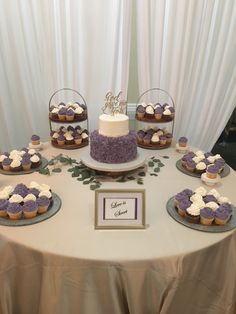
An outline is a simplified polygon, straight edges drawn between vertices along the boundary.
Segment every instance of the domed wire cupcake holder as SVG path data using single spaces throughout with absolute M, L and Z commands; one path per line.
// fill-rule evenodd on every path
M 83 129 L 87 130 L 87 134 L 89 129 L 88 118 L 88 114 L 87 105 L 85 100 L 83 96 L 77 91 L 73 89 L 69 88 L 63 88 L 54 92 L 50 98 L 49 103 L 49 117 L 50 135 L 54 131 L 52 125 L 55 124 L 65 124 L 64 128 L 66 128 L 71 124 L 75 124 L 79 125 L 83 123 L 84 125 L 85 123 L 85 128 Z M 50 116 L 50 108 L 53 106 L 57 106 L 61 103 L 62 103 L 66 104 L 70 102 L 74 105 L 74 103 L 83 104 L 85 109 L 84 110 L 83 114 L 75 116 L 72 120 L 60 120 L 58 117 Z M 74 149 L 81 148 L 88 145 L 88 138 L 85 140 L 81 140 L 83 141 L 79 144 L 74 143 L 72 144 L 64 143 L 66 144 L 59 145 L 57 141 L 52 139 L 51 142 L 52 145 L 57 148 L 68 149 Z
M 146 130 L 153 128 L 157 129 L 161 129 L 156 126 L 161 123 L 163 129 L 165 128 L 167 129 L 171 122 L 171 128 L 168 133 L 173 135 L 174 127 L 174 113 L 168 116 L 162 116 L 157 119 L 154 114 L 149 114 L 145 113 L 143 117 L 139 116 L 137 111 L 138 107 L 143 103 L 147 105 L 152 104 L 154 109 L 155 105 L 160 104 L 162 105 L 167 104 L 175 109 L 175 104 L 173 99 L 169 93 L 163 89 L 159 88 L 151 88 L 142 93 L 137 100 L 136 104 L 135 125 L 135 129 L 137 133 L 140 130 Z M 155 143 L 150 141 L 150 143 L 138 137 L 138 146 L 142 148 L 149 149 L 162 149 L 167 148 L 171 145 L 172 137 L 169 137 L 166 142 L 159 142 Z M 138 127 L 141 123 L 142 127 Z

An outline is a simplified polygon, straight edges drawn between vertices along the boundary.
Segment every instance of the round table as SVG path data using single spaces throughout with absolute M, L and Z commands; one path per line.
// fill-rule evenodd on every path
M 53 191 L 61 198 L 62 206 L 59 212 L 51 218 L 40 223 L 23 227 L 12 227 L 0 226 L 0 252 L 1 264 L 0 297 L 1 295 L 0 313 L 80 313 L 87 314 L 96 313 L 131 314 L 166 313 L 170 314 L 185 313 L 202 313 L 227 314 L 235 313 L 236 291 L 236 234 L 234 230 L 222 233 L 207 233 L 190 229 L 178 223 L 169 216 L 166 209 L 168 199 L 185 188 L 195 189 L 203 184 L 200 179 L 185 175 L 176 168 L 176 162 L 182 155 L 176 152 L 174 147 L 159 151 L 143 150 L 147 157 L 155 156 L 161 160 L 164 165 L 156 177 L 148 175 L 144 178 L 144 186 L 139 186 L 133 181 L 123 183 L 113 182 L 103 182 L 102 189 L 145 189 L 146 197 L 146 230 L 96 230 L 94 226 L 95 196 L 88 186 L 72 177 L 64 166 L 62 173 L 45 176 L 38 173 L 10 176 L 1 175 L 0 187 L 22 183 L 28 184 L 32 181 L 49 184 Z M 216 188 L 221 194 L 230 198 L 233 204 L 236 204 L 236 195 L 235 191 L 236 173 L 231 169 L 230 175 L 222 179 L 220 185 Z M 46 142 L 42 154 L 48 159 L 61 153 L 79 160 L 80 156 L 88 147 L 72 151 L 56 149 Z M 166 154 L 169 159 L 162 158 Z

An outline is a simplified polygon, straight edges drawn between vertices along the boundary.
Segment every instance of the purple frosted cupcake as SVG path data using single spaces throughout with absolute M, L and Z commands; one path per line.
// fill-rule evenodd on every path
M 215 212 L 215 223 L 218 225 L 225 225 L 228 221 L 230 217 L 230 216 L 229 212 L 225 209 L 221 207 L 221 208 L 219 207 Z
M 139 130 L 137 133 L 137 137 L 138 143 L 143 143 L 143 139 L 144 139 L 146 133 L 142 130 Z
M 189 200 L 189 196 L 182 191 L 182 192 L 177 193 L 175 196 L 174 203 L 177 208 L 179 204 L 179 203 L 184 201 L 188 201 Z
M 217 178 L 217 175 L 219 171 L 219 168 L 215 165 L 209 165 L 206 170 L 206 174 L 208 178 L 213 179 Z
M 178 141 L 179 146 L 182 147 L 186 147 L 187 145 L 187 141 L 189 140 L 185 137 L 180 137 Z
M 225 160 L 222 158 L 220 158 L 216 160 L 215 163 L 215 167 L 216 165 L 219 169 L 219 173 L 223 171 L 225 163 Z
M 30 170 L 32 162 L 31 162 L 30 158 L 24 157 L 23 157 L 21 162 L 22 166 L 22 169 L 26 171 L 29 170 Z
M 23 213 L 25 218 L 28 219 L 35 217 L 37 214 L 38 209 L 38 205 L 37 205 L 36 201 L 30 200 L 25 202 L 22 208 L 23 209 Z
M 77 131 L 78 128 L 80 131 L 81 127 L 80 126 L 76 126 L 75 129 L 73 126 L 69 125 L 67 128 L 67 131 L 73 133 L 76 131 Z
M 155 119 L 157 120 L 161 120 L 163 112 L 163 108 L 161 107 L 156 107 L 154 112 L 155 114 Z
M 171 133 L 167 133 L 166 135 L 165 133 L 166 139 L 166 143 L 169 144 L 172 142 L 172 137 L 173 137 Z
M 2 200 L 4 199 L 0 200 L 0 217 L 6 217 L 7 215 L 7 208 L 9 204 L 9 201 L 7 200 Z
M 200 210 L 200 223 L 204 225 L 211 225 L 214 220 L 215 216 L 215 215 L 214 211 L 211 208 L 205 207 Z
M 14 189 L 12 194 L 18 194 L 24 198 L 28 193 L 28 189 L 26 185 L 22 183 L 20 183 L 16 185 Z
M 3 170 L 8 171 L 10 171 L 10 164 L 12 163 L 12 159 L 8 158 L 5 158 L 2 162 L 2 164 Z
M 62 134 L 60 134 L 57 139 L 57 141 L 58 145 L 63 146 L 65 143 L 65 136 Z
M 38 189 L 34 188 L 30 188 L 29 190 L 28 188 L 28 194 L 32 194 L 37 198 L 40 192 Z
M 21 218 L 22 214 L 22 206 L 20 204 L 16 203 L 9 203 L 8 207 L 7 208 L 7 213 L 10 219 L 15 220 L 17 220 Z
M 219 210 L 226 210 L 229 214 L 231 218 L 233 211 L 233 210 L 232 206 L 228 203 L 223 203 L 219 206 Z
M 67 109 L 65 107 L 61 107 L 61 108 L 58 112 L 58 114 L 59 120 L 64 121 L 66 120 L 66 115 Z
M 194 172 L 196 165 L 196 164 L 192 159 L 188 159 L 190 160 L 187 160 L 186 165 L 186 169 L 191 172 Z
M 39 145 L 40 143 L 40 137 L 39 136 L 34 134 L 34 135 L 31 136 L 31 144 L 34 145 Z
M 39 197 L 36 201 L 38 206 L 38 213 L 41 214 L 46 212 L 47 211 L 50 204 L 50 200 L 45 196 L 43 196 Z
M 167 141 L 167 139 L 165 135 L 160 135 L 159 140 L 160 138 L 160 143 L 161 145 L 165 145 Z
M 66 114 L 66 120 L 69 121 L 73 121 L 75 116 L 75 113 L 73 109 L 72 108 L 68 108 L 70 109 L 67 109 Z
M 72 136 L 74 136 L 74 141 L 76 145 L 80 145 L 82 142 L 82 138 L 80 134 L 76 133 Z
M 136 114 L 137 112 L 137 117 L 141 119 L 144 118 L 145 112 L 145 108 L 141 105 L 140 104 L 137 108 Z
M 179 202 L 177 206 L 179 215 L 183 217 L 187 216 L 186 215 L 186 209 L 190 207 L 191 205 L 191 201 L 190 201 L 187 199 L 183 199 L 183 200 Z
M 203 197 L 203 201 L 206 203 L 210 202 L 214 202 L 217 203 L 217 199 L 216 198 L 214 195 L 208 194 L 210 195 L 207 195 Z
M 146 145 L 150 144 L 152 136 L 152 134 L 146 134 L 143 139 L 144 144 Z
M 181 192 L 186 195 L 190 198 L 194 193 L 191 189 L 185 188 L 187 189 L 185 189 Z

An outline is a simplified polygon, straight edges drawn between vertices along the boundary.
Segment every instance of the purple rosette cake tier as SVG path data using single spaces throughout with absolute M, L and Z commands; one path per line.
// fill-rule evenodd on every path
M 123 163 L 131 161 L 135 159 L 137 155 L 137 134 L 133 131 L 129 131 L 128 135 L 117 137 L 109 137 L 102 135 L 96 130 L 90 134 L 90 153 L 91 157 L 97 161 L 104 163 L 114 164 Z

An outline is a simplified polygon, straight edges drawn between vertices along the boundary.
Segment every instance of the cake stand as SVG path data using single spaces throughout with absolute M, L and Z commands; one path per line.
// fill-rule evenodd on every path
M 99 162 L 93 159 L 90 155 L 90 150 L 86 150 L 81 156 L 80 158 L 82 163 L 88 167 L 95 170 L 100 171 L 112 173 L 128 172 L 136 169 L 143 165 L 145 162 L 146 157 L 145 156 L 141 151 L 142 150 L 138 150 L 137 155 L 137 157 L 133 160 L 128 162 L 116 164 L 111 164 Z

